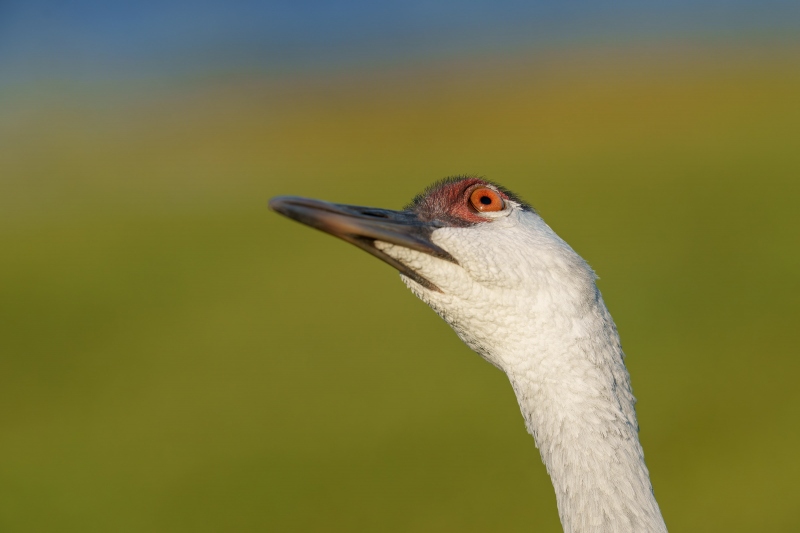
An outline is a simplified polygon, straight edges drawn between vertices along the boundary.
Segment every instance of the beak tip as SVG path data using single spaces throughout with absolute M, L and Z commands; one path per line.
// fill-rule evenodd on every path
M 281 196 L 277 196 L 272 198 L 268 202 L 268 209 L 274 212 L 283 213 L 285 205 L 285 198 L 287 197 Z

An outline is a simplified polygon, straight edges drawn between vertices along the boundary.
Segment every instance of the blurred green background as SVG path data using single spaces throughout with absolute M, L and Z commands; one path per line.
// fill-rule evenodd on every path
M 494 179 L 525 197 L 598 272 L 600 288 L 621 332 L 638 404 L 641 435 L 657 498 L 671 531 L 799 531 L 800 421 L 798 295 L 800 212 L 800 19 L 791 3 L 676 3 L 671 7 L 612 2 L 598 12 L 587 2 L 559 8 L 553 3 L 481 3 L 370 7 L 362 3 L 201 3 L 109 7 L 99 3 L 9 2 L 0 13 L 0 195 L 0 530 L 5 532 L 352 531 L 560 531 L 553 490 L 504 376 L 467 349 L 438 317 L 408 292 L 391 269 L 356 249 L 266 211 L 267 199 L 282 193 L 398 209 L 427 184 L 446 175 L 470 173 Z

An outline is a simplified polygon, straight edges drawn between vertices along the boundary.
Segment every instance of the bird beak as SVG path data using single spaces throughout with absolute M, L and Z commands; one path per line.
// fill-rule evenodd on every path
M 375 241 L 381 241 L 397 245 L 424 253 L 457 264 L 459 263 L 447 252 L 433 243 L 430 238 L 433 231 L 440 226 L 434 222 L 422 221 L 413 211 L 399 211 L 331 203 L 318 200 L 299 197 L 283 196 L 270 199 L 269 208 L 292 219 L 340 238 L 368 252 L 395 268 L 402 274 L 429 289 L 441 292 L 437 286 L 408 267 L 375 247 Z

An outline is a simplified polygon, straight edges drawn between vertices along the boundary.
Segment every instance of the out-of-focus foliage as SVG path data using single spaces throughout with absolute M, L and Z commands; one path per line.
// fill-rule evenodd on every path
M 503 375 L 469 351 L 434 314 L 407 292 L 391 269 L 350 246 L 267 212 L 266 201 L 275 194 L 297 194 L 356 204 L 399 207 L 431 180 L 471 172 L 501 182 L 534 204 L 554 229 L 591 263 L 622 336 L 637 398 L 642 438 L 657 497 L 672 531 L 789 531 L 799 529 L 796 486 L 800 471 L 798 320 L 800 197 L 800 73 L 796 48 L 732 49 L 627 52 L 578 50 L 531 59 L 517 58 L 275 79 L 206 80 L 114 104 L 85 94 L 29 100 L 4 111 L 0 139 L 0 531 L 326 531 L 560 531 L 552 489 Z

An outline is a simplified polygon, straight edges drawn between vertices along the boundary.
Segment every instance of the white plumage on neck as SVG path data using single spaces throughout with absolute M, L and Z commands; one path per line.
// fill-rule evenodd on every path
M 666 532 L 666 527 L 653 494 L 638 435 L 633 396 L 616 328 L 596 287 L 594 271 L 534 213 L 509 201 L 509 209 L 484 215 L 491 221 L 467 227 L 446 227 L 434 230 L 431 240 L 458 260 L 459 265 L 393 244 L 376 241 L 375 246 L 433 282 L 441 291 L 431 290 L 404 276 L 403 280 L 414 293 L 445 319 L 468 346 L 507 374 L 517 397 L 528 430 L 533 436 L 554 486 L 562 525 L 567 533 L 622 532 Z

